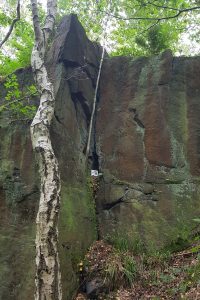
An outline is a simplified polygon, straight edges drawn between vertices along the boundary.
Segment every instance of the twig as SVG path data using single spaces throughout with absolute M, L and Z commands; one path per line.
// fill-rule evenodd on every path
M 179 17 L 182 13 L 186 13 L 195 10 L 200 10 L 200 6 L 195 6 L 197 7 L 193 7 L 185 9 L 178 10 L 177 14 L 171 16 L 165 17 L 157 17 L 159 18 L 153 17 L 131 17 L 125 18 L 118 15 L 115 15 L 103 10 L 99 10 L 105 14 L 117 19 L 124 20 L 140 20 L 155 21 L 159 21 L 173 19 Z
M 148 31 L 158 24 L 159 24 L 160 20 L 157 20 L 157 21 L 144 30 L 140 33 L 138 34 L 142 34 L 146 32 L 147 31 Z
M 145 6 L 149 4 L 150 5 L 154 6 L 158 8 L 162 8 L 170 10 L 179 11 L 179 9 L 177 8 L 167 6 L 163 5 L 159 5 L 154 3 L 156 1 L 152 2 L 148 1 L 145 5 Z

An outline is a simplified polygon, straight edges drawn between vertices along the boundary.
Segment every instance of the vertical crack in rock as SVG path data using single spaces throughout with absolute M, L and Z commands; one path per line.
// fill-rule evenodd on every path
M 91 88 L 95 89 L 96 82 L 95 77 L 91 73 L 91 68 L 93 68 L 92 73 L 96 71 L 96 66 L 91 63 L 87 61 L 85 65 L 81 65 L 76 62 L 64 61 L 65 69 L 71 68 L 66 76 L 65 80 L 68 80 L 68 82 L 71 94 L 71 98 L 73 102 L 75 110 L 77 121 L 79 125 L 79 112 L 80 107 L 85 117 L 86 125 L 87 129 L 89 127 L 91 116 L 91 112 L 90 101 L 87 97 L 87 94 L 84 93 L 85 89 L 81 85 L 77 84 L 77 81 L 82 80 L 89 80 L 91 83 Z M 93 128 L 92 135 L 91 149 L 88 157 L 89 163 L 89 167 L 91 170 L 95 170 L 99 171 L 99 157 L 97 153 L 96 144 L 96 111 L 95 113 L 94 120 L 94 124 Z M 98 214 L 96 202 L 97 202 L 97 194 L 99 187 L 99 178 L 91 176 L 92 188 L 92 200 L 94 204 L 96 219 L 96 225 L 97 237 L 99 240 L 99 235 Z M 86 144 L 83 151 L 84 155 L 86 151 Z M 97 105 L 99 100 L 99 97 L 97 97 Z M 87 86 L 86 88 L 86 93 L 87 91 Z M 95 91 L 93 90 L 91 93 Z
M 142 121 L 139 119 L 137 110 L 135 109 L 137 108 L 133 108 L 129 110 L 132 111 L 134 116 L 133 115 L 134 122 L 135 120 L 136 125 L 143 129 L 145 129 L 145 127 Z
M 94 168 L 94 169 L 99 171 L 99 156 L 97 152 L 96 141 L 96 122 L 97 112 L 97 108 L 95 114 L 94 119 L 93 134 L 93 148 L 92 146 L 93 150 L 92 155 L 93 156 L 92 161 L 92 168 Z M 97 97 L 97 107 L 99 102 L 99 97 Z
M 91 167 L 93 170 L 97 170 L 99 173 L 100 168 L 99 161 L 99 156 L 97 152 L 96 141 L 96 124 L 97 108 L 94 116 L 93 135 L 93 145 L 92 150 L 93 148 L 92 154 L 87 158 L 91 158 Z M 100 238 L 100 230 L 98 214 L 97 205 L 97 194 L 99 187 L 99 175 L 98 177 L 93 179 L 95 184 L 95 187 L 93 184 L 93 198 L 95 209 L 96 222 L 97 236 L 98 241 Z M 97 107 L 99 102 L 99 97 L 97 95 Z
M 89 122 L 91 114 L 89 106 L 86 99 L 84 97 L 82 93 L 82 92 L 78 91 L 80 92 L 72 93 L 71 92 L 71 97 L 75 107 L 76 113 L 77 115 L 77 103 L 79 103 L 80 104 L 82 109 L 84 113 L 86 118 L 87 126 L 89 125 Z
M 99 172 L 99 157 L 96 151 L 96 145 L 94 145 L 94 151 L 92 153 L 92 169 L 94 170 L 98 170 Z
M 140 119 L 138 115 L 137 109 L 135 108 L 130 108 L 129 111 L 131 111 L 133 114 L 133 119 L 136 125 L 136 130 L 140 133 L 142 137 L 143 151 L 144 155 L 143 153 L 144 159 L 144 169 L 143 180 L 147 179 L 146 178 L 147 171 L 148 165 L 148 160 L 146 156 L 145 141 L 144 142 L 145 132 L 145 127 L 143 123 Z
M 148 160 L 146 156 L 145 139 L 144 141 L 145 133 L 145 129 L 144 127 L 143 134 L 143 140 L 142 138 L 143 145 L 144 159 L 144 169 L 143 180 L 145 181 L 147 173 L 148 168 L 148 164 L 149 164 Z

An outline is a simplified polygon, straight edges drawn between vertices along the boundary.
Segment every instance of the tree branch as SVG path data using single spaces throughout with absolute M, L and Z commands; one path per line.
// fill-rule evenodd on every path
M 179 9 L 177 8 L 167 6 L 163 5 L 159 5 L 154 3 L 156 1 L 152 2 L 148 1 L 145 5 L 146 7 L 148 4 L 154 6 L 158 8 L 161 8 L 170 10 L 179 11 Z
M 7 41 L 11 34 L 13 30 L 15 23 L 20 20 L 20 0 L 18 0 L 16 9 L 17 15 L 15 19 L 14 18 L 7 33 L 5 37 L 0 43 L 0 49 L 3 45 L 3 44 Z
M 159 24 L 160 20 L 157 20 L 157 21 L 141 32 L 139 32 L 139 34 L 143 34 L 151 29 L 155 26 Z
M 35 36 L 35 40 L 37 41 L 41 41 L 43 40 L 43 36 L 42 31 L 40 25 L 39 17 L 38 13 L 38 9 L 37 0 L 31 0 L 32 12 L 33 24 Z
M 155 21 L 159 21 L 173 19 L 179 17 L 182 13 L 186 13 L 195 10 L 200 10 L 200 6 L 196 6 L 196 7 L 187 8 L 187 9 L 178 10 L 178 12 L 174 15 L 166 17 L 162 17 L 158 18 L 154 17 L 133 17 L 125 18 L 117 15 L 111 14 L 103 10 L 98 10 L 100 11 L 107 15 L 108 15 L 117 19 L 124 20 L 140 20 Z

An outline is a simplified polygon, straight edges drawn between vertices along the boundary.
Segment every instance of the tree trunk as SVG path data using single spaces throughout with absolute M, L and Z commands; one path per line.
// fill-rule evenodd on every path
M 32 53 L 31 64 L 36 84 L 41 95 L 39 107 L 31 125 L 31 136 L 33 148 L 36 152 L 40 175 L 41 179 L 39 207 L 36 220 L 36 276 L 35 280 L 36 286 L 35 300 L 62 300 L 61 279 L 60 266 L 58 254 L 58 217 L 60 206 L 60 194 L 61 184 L 58 163 L 51 144 L 51 140 L 49 130 L 54 112 L 55 100 L 53 86 L 49 79 L 45 65 L 44 57 L 48 38 L 53 28 L 56 11 L 56 0 L 49 0 L 47 4 L 47 15 L 45 25 L 43 29 L 40 28 L 37 6 L 37 0 L 31 0 L 32 8 L 34 30 L 35 32 L 35 44 Z

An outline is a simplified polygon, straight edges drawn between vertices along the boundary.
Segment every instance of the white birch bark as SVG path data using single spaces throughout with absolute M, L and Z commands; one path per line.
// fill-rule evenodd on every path
M 44 27 L 41 29 L 38 15 L 37 0 L 31 0 L 33 23 L 35 35 L 35 42 L 32 54 L 31 62 L 34 78 L 41 95 L 39 107 L 33 120 L 31 126 L 31 136 L 33 148 L 36 152 L 41 180 L 39 206 L 36 221 L 36 276 L 35 281 L 36 287 L 35 300 L 62 300 L 61 279 L 60 266 L 58 254 L 58 217 L 60 205 L 60 191 L 61 185 L 58 164 L 51 144 L 51 140 L 49 130 L 54 111 L 55 101 L 53 86 L 48 76 L 44 58 L 47 42 L 53 28 L 56 14 L 56 0 L 47 0 L 47 15 Z

